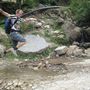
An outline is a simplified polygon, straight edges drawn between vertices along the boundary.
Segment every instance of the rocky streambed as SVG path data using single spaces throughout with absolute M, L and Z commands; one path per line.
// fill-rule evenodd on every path
M 14 62 L 5 61 L 1 60 L 0 63 L 0 90 L 61 90 L 90 90 L 90 59 L 74 58 L 67 58 L 63 57 L 65 58 L 58 58 L 42 61 L 43 63 L 36 61 L 38 62 L 24 61 L 12 61 Z M 45 61 L 48 61 L 48 67 L 45 66 Z

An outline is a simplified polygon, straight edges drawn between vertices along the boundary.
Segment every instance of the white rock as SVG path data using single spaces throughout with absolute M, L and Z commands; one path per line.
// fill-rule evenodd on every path
M 13 81 L 13 84 L 15 88 L 17 86 L 19 81 L 17 79 Z
M 63 39 L 61 38 L 64 38 L 64 35 L 60 35 L 56 37 Z
M 41 23 L 45 24 L 45 21 L 42 20 Z
M 38 67 L 34 67 L 33 70 L 38 70 Z
M 7 85 L 9 86 L 13 84 L 11 81 L 10 82 L 9 81 Z
M 68 49 L 68 47 L 66 46 L 61 46 L 57 48 L 56 47 L 55 51 L 57 55 L 62 55 L 66 53 Z
M 50 25 L 46 25 L 43 27 L 49 29 L 50 27 Z
M 59 31 L 52 31 L 51 33 L 55 34 L 59 34 L 61 32 Z
M 90 48 L 89 48 L 85 50 L 86 56 L 89 56 L 90 58 Z
M 41 27 L 42 25 L 42 23 L 40 22 L 36 22 L 35 25 L 37 27 Z
M 19 81 L 18 84 L 20 87 L 23 83 L 23 81 Z
M 15 58 L 14 61 L 19 61 L 19 59 Z
M 25 59 L 25 61 L 28 61 L 28 59 Z

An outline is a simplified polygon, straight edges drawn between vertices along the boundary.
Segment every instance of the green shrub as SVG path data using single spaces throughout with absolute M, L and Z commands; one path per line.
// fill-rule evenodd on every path
M 74 18 L 78 23 L 80 26 L 87 25 L 89 24 L 90 26 L 90 1 L 88 0 L 71 0 L 70 8 L 74 16 Z
M 25 0 L 24 3 L 25 4 L 29 6 L 31 8 L 32 8 L 38 5 L 38 0 Z

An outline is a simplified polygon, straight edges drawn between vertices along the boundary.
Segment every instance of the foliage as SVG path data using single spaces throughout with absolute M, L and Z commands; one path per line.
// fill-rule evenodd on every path
M 25 0 L 24 3 L 24 4 L 28 5 L 28 7 L 32 8 L 36 6 L 37 6 L 38 2 L 38 0 Z
M 18 52 L 18 57 L 17 57 L 19 60 L 23 60 L 28 59 L 32 61 L 36 61 L 41 59 L 45 57 L 48 57 L 49 55 L 53 50 L 53 48 L 47 48 L 47 49 L 43 51 L 40 53 L 31 53 L 27 54 Z M 12 53 L 7 53 L 6 57 L 10 60 L 13 60 L 15 57 Z
M 15 10 L 18 8 L 14 2 L 9 2 L 8 1 L 0 3 L 0 8 L 1 8 L 5 11 L 9 13 L 15 13 Z
M 32 30 L 34 30 L 34 25 L 32 23 L 28 24 L 24 22 L 25 23 L 21 23 L 21 31 L 22 33 L 26 33 Z
M 85 24 L 89 25 L 88 24 L 90 25 L 90 1 L 88 0 L 71 0 L 70 7 L 71 10 L 74 16 L 74 18 L 78 23 L 80 26 L 87 25 Z
M 61 5 L 66 4 L 70 1 L 68 0 L 39 0 L 39 4 L 40 3 L 48 5 Z

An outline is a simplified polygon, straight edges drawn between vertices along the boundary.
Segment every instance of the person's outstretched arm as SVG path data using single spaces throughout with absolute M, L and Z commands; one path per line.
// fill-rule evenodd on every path
M 10 17 L 12 15 L 4 11 L 0 8 L 0 13 L 7 17 Z

